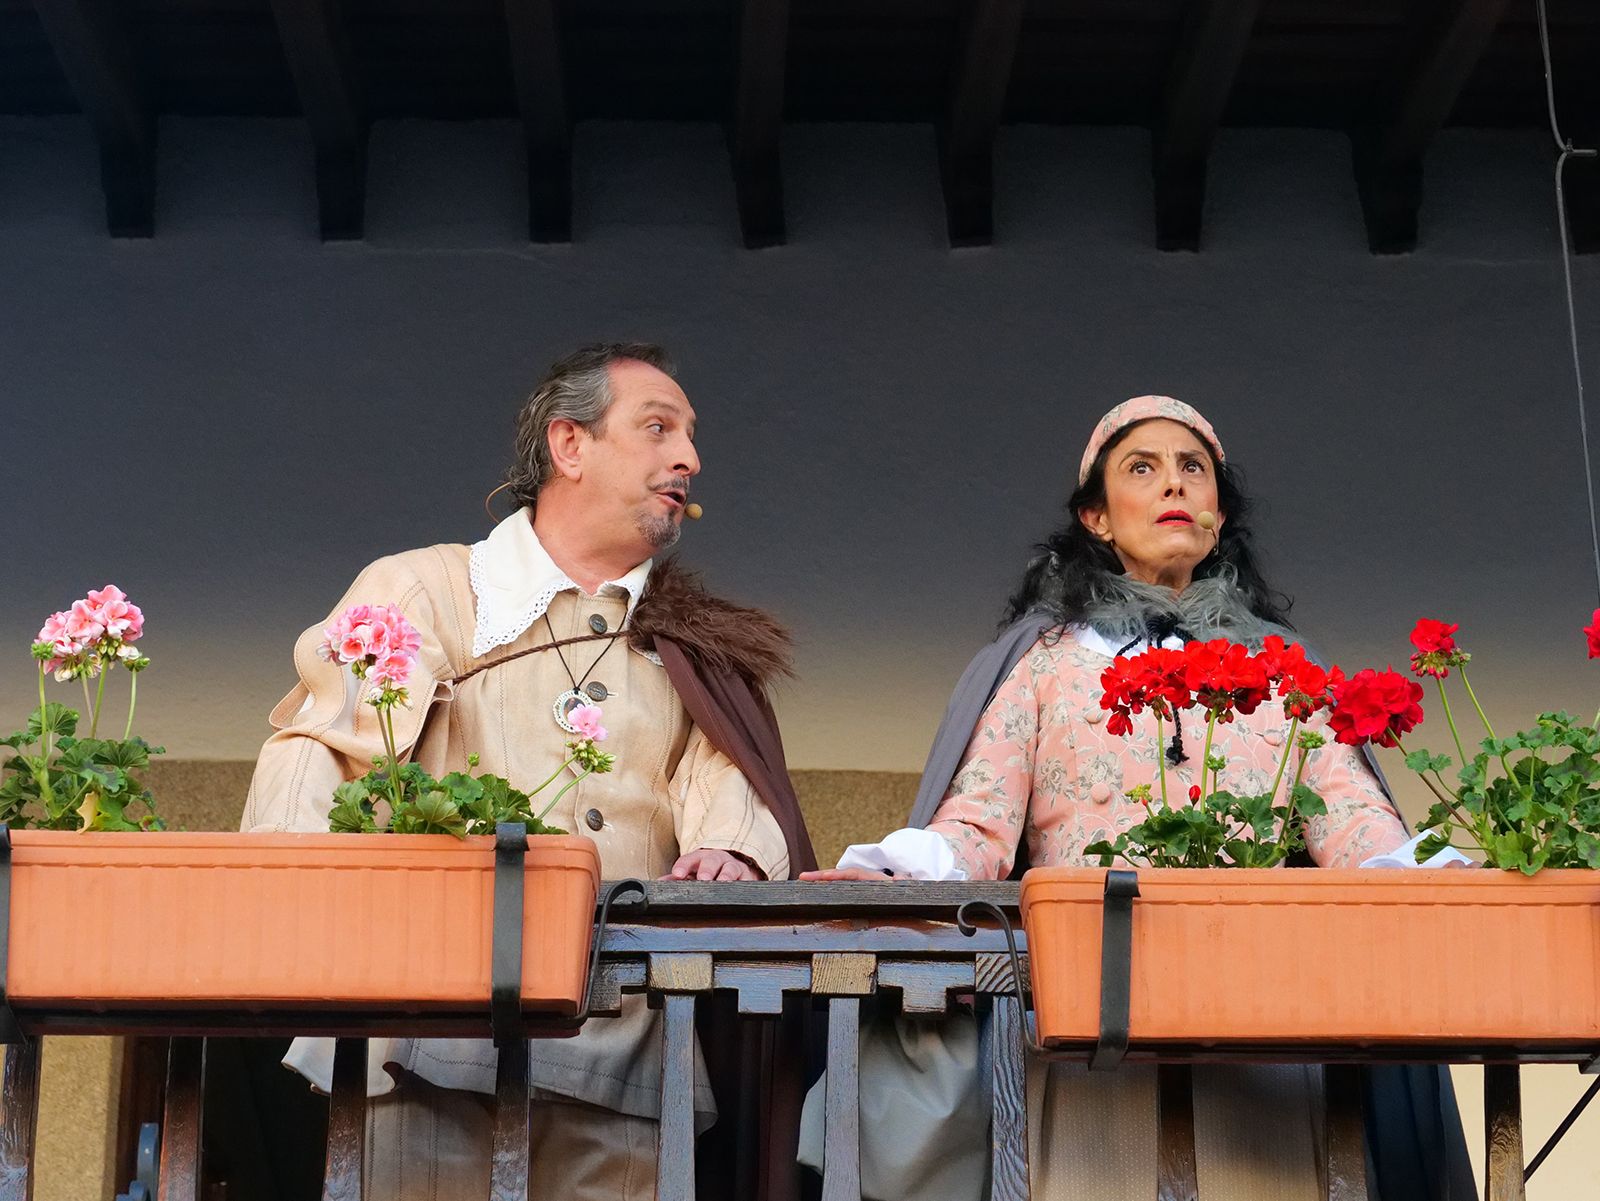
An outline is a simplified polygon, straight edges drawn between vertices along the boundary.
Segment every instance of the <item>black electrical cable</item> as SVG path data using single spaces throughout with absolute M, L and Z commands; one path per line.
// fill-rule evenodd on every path
M 1576 148 L 1562 133 L 1557 116 L 1548 20 L 1545 0 L 1536 0 L 1537 19 L 1545 77 L 1545 89 L 1551 132 L 1558 154 L 1555 170 L 1555 188 L 1571 349 L 1576 387 L 1588 506 L 1598 599 L 1600 599 L 1600 524 L 1597 520 L 1595 495 L 1581 363 L 1576 322 L 1571 262 L 1571 250 L 1564 191 L 1564 169 L 1569 158 L 1595 158 L 1599 152 L 1594 149 Z

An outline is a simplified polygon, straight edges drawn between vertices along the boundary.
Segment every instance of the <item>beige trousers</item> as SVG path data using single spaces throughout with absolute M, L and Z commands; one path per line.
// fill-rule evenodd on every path
M 1209 1201 L 1322 1201 L 1325 1164 L 1321 1068 L 1312 1066 L 1200 1065 L 1194 1069 L 1195 1139 L 1199 1195 Z M 1123 1201 L 1154 1196 L 1157 1176 L 1156 1078 L 1153 1065 L 1123 1065 L 1113 1072 L 1090 1073 L 1083 1065 L 1043 1061 L 1030 1056 L 1027 1067 L 1030 1170 L 1033 1201 Z
M 433 1087 L 412 1077 L 397 1091 L 369 1100 L 363 1201 L 483 1201 L 488 1197 L 494 1099 L 479 1093 Z M 650 1201 L 655 1197 L 657 1122 L 574 1101 L 536 1098 L 531 1104 L 530 1195 L 573 1201 Z

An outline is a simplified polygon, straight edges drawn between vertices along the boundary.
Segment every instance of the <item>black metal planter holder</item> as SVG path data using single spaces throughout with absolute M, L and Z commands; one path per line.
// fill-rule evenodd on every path
M 598 974 L 610 907 L 618 896 L 634 891 L 644 903 L 645 885 L 635 878 L 613 882 L 601 897 L 582 1003 L 573 1017 L 525 1022 L 520 1008 L 524 941 L 525 864 L 528 845 L 527 829 L 523 823 L 500 823 L 496 829 L 494 892 L 492 921 L 490 1017 L 493 1040 L 497 1049 L 496 1100 L 491 1149 L 491 1197 L 524 1199 L 528 1196 L 530 1094 L 529 1081 L 530 1034 L 577 1028 L 587 1019 Z
M 1129 1048 L 1130 1028 L 1133 900 L 1140 895 L 1136 871 L 1115 868 L 1106 874 L 1102 904 L 1102 933 L 1099 1030 L 1088 1064 L 1090 1070 L 1112 1070 L 1122 1062 Z M 1034 1038 L 1024 995 L 1024 975 L 1013 928 L 1006 913 L 992 902 L 975 900 L 964 903 L 957 911 L 957 927 L 964 935 L 973 936 L 978 928 L 967 916 L 973 910 L 985 911 L 996 919 L 1008 946 L 1017 1003 L 1024 1018 L 1019 1024 L 1019 1033 L 1027 1050 L 1044 1057 L 1061 1058 L 1063 1053 L 1042 1047 Z
M 587 1020 L 600 968 L 601 954 L 612 904 L 621 896 L 634 893 L 640 899 L 627 907 L 637 911 L 645 907 L 645 883 L 632 877 L 611 882 L 600 897 L 583 998 L 577 1012 L 570 1017 L 524 1020 L 520 1006 L 524 940 L 525 861 L 529 843 L 525 824 L 503 822 L 496 827 L 495 864 L 492 920 L 490 1013 L 492 1037 L 497 1047 L 526 1038 L 529 1034 L 550 1033 L 577 1028 Z

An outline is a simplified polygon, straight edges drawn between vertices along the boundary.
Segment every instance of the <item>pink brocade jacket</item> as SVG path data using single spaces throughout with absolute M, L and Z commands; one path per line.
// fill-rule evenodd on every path
M 1019 661 L 984 712 L 946 796 L 929 827 L 946 839 L 969 879 L 1005 879 L 1024 835 L 1034 866 L 1095 865 L 1084 849 L 1102 838 L 1110 840 L 1144 819 L 1144 806 L 1124 794 L 1139 784 L 1149 784 L 1159 796 L 1156 720 L 1149 712 L 1135 717 L 1133 734 L 1123 738 L 1107 734 L 1100 679 L 1112 657 L 1068 632 L 1042 636 Z M 1323 733 L 1329 744 L 1311 752 L 1303 781 L 1324 799 L 1329 813 L 1309 821 L 1308 849 L 1319 867 L 1356 867 L 1369 857 L 1394 850 L 1408 840 L 1406 828 L 1359 752 L 1333 742 L 1322 713 L 1304 726 Z M 1227 760 L 1219 786 L 1240 795 L 1264 793 L 1272 782 L 1289 726 L 1275 699 L 1215 730 L 1212 749 Z M 1181 715 L 1186 760 L 1166 771 L 1168 802 L 1187 805 L 1189 786 L 1198 780 L 1205 735 L 1205 712 L 1191 709 Z M 1278 793 L 1281 804 L 1296 766 L 1292 759 Z M 1168 741 L 1172 723 L 1162 723 Z

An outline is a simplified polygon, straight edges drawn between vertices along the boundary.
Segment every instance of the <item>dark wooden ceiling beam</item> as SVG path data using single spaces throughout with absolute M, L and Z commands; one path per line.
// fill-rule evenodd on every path
M 742 235 L 745 247 L 755 249 L 784 244 L 786 237 L 780 152 L 789 21 L 790 0 L 741 0 L 739 7 L 736 79 L 730 139 L 730 154 Z
M 153 235 L 156 123 L 133 58 L 134 45 L 123 7 L 115 0 L 33 0 L 36 12 L 77 102 L 91 124 L 99 149 L 108 229 L 113 237 L 149 237 Z
M 1389 94 L 1393 97 L 1387 109 L 1353 138 L 1354 167 L 1371 250 L 1380 254 L 1409 252 L 1415 248 L 1422 195 L 1422 159 L 1429 144 L 1448 117 L 1462 89 L 1482 57 L 1507 6 L 1507 0 L 1443 0 L 1436 23 L 1427 31 L 1417 56 Z
M 1198 251 L 1200 244 L 1209 153 L 1261 5 L 1261 0 L 1191 0 L 1165 91 L 1161 116 L 1152 136 L 1152 169 L 1154 185 L 1157 243 L 1161 249 Z
M 505 0 L 505 11 L 517 102 L 526 146 L 529 196 L 529 238 L 536 242 L 566 242 L 572 239 L 571 123 L 568 109 L 558 16 L 555 0 Z
M 368 121 L 358 96 L 340 0 L 271 0 L 280 38 L 302 111 L 311 132 L 314 147 L 321 237 L 325 240 L 360 239 L 363 235 Z
M 993 237 L 993 149 L 1002 115 L 1023 17 L 1024 0 L 970 0 L 958 46 L 947 108 L 939 129 L 940 163 L 950 245 L 957 247 L 989 244 Z

